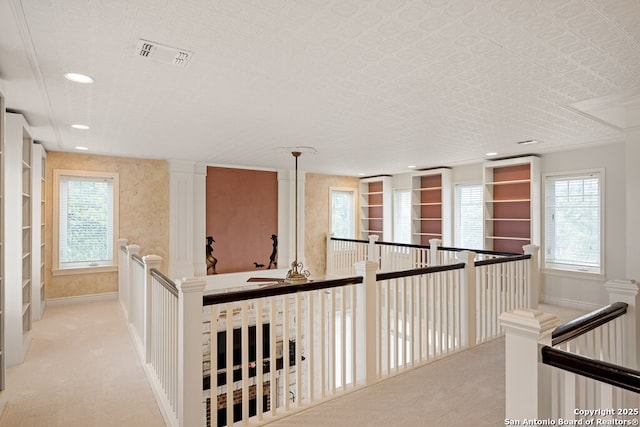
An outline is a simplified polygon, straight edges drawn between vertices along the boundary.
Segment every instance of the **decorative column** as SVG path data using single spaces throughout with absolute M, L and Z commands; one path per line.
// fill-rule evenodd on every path
M 293 260 L 295 249 L 295 171 L 291 170 L 278 171 L 278 264 L 279 268 L 288 268 Z M 305 255 L 305 172 L 299 172 L 298 179 L 298 197 L 299 205 L 298 214 L 299 234 L 298 251 L 299 261 L 305 262 Z
M 169 160 L 169 234 L 169 277 L 174 278 L 183 277 L 206 276 L 206 256 L 205 252 L 206 240 L 206 165 L 201 163 L 175 160 Z
M 506 411 L 505 418 L 513 420 L 532 419 L 545 419 L 551 416 L 551 368 L 541 363 L 540 347 L 544 345 L 551 345 L 551 334 L 559 322 L 556 316 L 532 309 L 518 309 L 500 314 L 500 322 L 505 331 L 505 385 Z

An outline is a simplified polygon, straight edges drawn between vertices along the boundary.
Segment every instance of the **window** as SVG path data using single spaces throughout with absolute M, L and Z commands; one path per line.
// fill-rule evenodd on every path
M 401 189 L 394 191 L 394 219 L 393 238 L 394 242 L 410 244 L 411 242 L 411 190 Z
M 602 244 L 603 240 L 602 231 L 602 202 L 604 170 L 566 175 L 545 176 L 545 247 L 544 251 L 546 268 L 596 273 L 602 273 Z
M 118 173 L 112 173 L 60 170 L 53 170 L 55 196 L 53 212 L 54 217 L 53 274 L 62 274 L 85 273 L 91 271 L 113 271 L 117 262 L 115 234 L 118 230 Z
M 356 212 L 355 199 L 356 189 L 348 188 L 330 188 L 330 229 L 334 236 L 339 238 L 354 239 L 356 231 Z
M 456 208 L 456 246 L 469 249 L 483 249 L 483 188 L 481 184 L 460 184 L 455 186 Z

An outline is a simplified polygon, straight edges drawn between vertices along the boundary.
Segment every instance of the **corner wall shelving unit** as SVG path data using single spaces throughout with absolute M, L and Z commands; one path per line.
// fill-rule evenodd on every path
M 32 285 L 32 320 L 36 321 L 41 319 L 46 307 L 45 275 L 45 181 L 46 152 L 42 144 L 34 143 L 32 147 L 32 189 L 31 193 L 32 207 L 32 222 L 33 226 L 32 239 L 32 271 L 31 275 Z
M 533 156 L 527 156 L 486 162 L 483 166 L 484 198 L 484 223 L 485 249 L 508 252 L 523 253 L 523 246 L 530 244 L 540 245 L 540 158 Z
M 0 307 L 0 396 L 2 396 L 2 392 L 5 388 L 5 295 L 5 287 L 6 285 L 4 267 L 4 244 L 5 240 L 4 231 L 4 172 L 5 168 L 4 164 L 5 114 L 5 100 L 3 87 L 0 85 L 0 214 Z M 4 399 L 0 397 L 0 413 L 4 405 Z
M 364 240 L 368 239 L 370 235 L 379 235 L 379 241 L 392 241 L 393 237 L 392 230 L 392 177 L 385 175 L 365 178 L 360 179 L 360 238 Z
M 22 363 L 30 345 L 32 322 L 32 264 L 33 260 L 32 243 L 34 231 L 39 235 L 39 226 L 37 231 L 32 228 L 32 151 L 33 141 L 26 121 L 20 114 L 6 113 L 6 120 L 4 158 L 4 182 L 16 183 L 4 187 L 4 241 L 10 243 L 16 250 L 4 251 L 5 309 L 5 344 L 6 366 Z
M 414 172 L 412 176 L 412 240 L 413 244 L 428 245 L 430 239 L 441 239 L 444 246 L 452 246 L 452 197 L 451 170 L 447 168 L 436 168 Z

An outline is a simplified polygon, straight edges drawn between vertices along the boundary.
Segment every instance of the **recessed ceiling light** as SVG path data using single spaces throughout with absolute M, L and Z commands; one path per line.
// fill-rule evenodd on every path
M 75 129 L 83 130 L 87 130 L 91 128 L 87 125 L 81 124 L 72 124 L 71 127 Z
M 488 152 L 487 151 L 486 156 L 495 156 L 499 153 L 495 152 Z
M 94 82 L 94 79 L 91 77 L 83 74 L 77 73 L 67 73 L 63 76 L 71 81 L 84 84 L 89 84 Z
M 414 169 L 418 167 L 415 165 L 410 165 L 406 167 L 409 167 L 407 168 Z
M 361 173 L 363 172 L 357 174 L 360 176 L 365 176 L 365 173 Z
M 83 151 L 87 151 L 88 149 L 88 147 L 80 146 L 76 146 L 75 149 L 78 150 Z

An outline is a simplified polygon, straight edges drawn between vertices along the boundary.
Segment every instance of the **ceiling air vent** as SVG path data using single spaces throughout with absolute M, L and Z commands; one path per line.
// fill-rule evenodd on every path
M 137 43 L 135 55 L 158 62 L 168 64 L 180 67 L 186 66 L 192 56 L 192 52 L 183 49 L 179 49 L 164 45 L 154 42 L 141 39 Z

